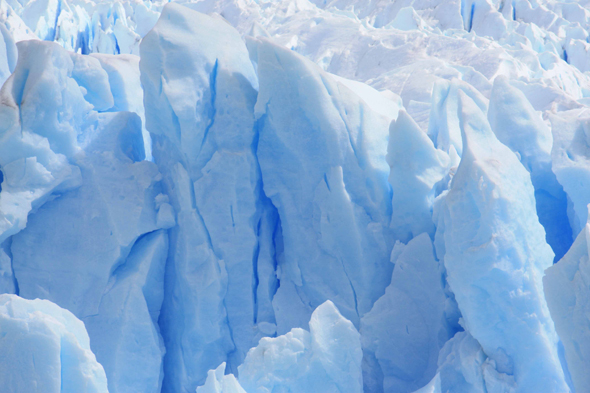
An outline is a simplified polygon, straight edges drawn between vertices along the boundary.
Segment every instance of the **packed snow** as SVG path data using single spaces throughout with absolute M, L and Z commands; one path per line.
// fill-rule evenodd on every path
M 361 393 L 584 393 L 590 391 L 590 0 L 182 0 L 178 1 L 0 0 L 0 393 L 92 392 L 97 393 Z

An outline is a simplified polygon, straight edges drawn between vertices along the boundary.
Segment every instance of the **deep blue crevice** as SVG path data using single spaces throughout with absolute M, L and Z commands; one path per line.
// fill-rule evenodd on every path
M 13 87 L 19 86 L 17 90 L 13 90 L 13 94 L 14 100 L 19 107 L 19 113 L 20 111 L 20 107 L 22 103 L 24 92 L 30 71 L 27 67 L 17 81 L 16 76 L 18 74 L 12 74 L 15 75 L 15 79 L 13 82 Z M 20 123 L 22 127 L 22 114 L 19 114 L 20 118 Z
M 12 277 L 13 281 L 14 289 L 14 293 L 18 296 L 20 295 L 20 291 L 18 281 L 15 273 L 13 261 L 14 263 L 14 261 L 11 249 L 12 241 L 12 237 L 10 237 L 4 241 L 0 246 L 4 251 L 9 258 L 10 260 Z
M 563 59 L 566 63 L 570 63 L 568 61 L 568 57 L 567 52 L 564 47 L 563 50 Z
M 473 20 L 475 7 L 475 3 L 474 2 L 471 6 L 469 21 L 468 33 L 469 32 L 471 32 L 473 24 Z
M 276 217 L 276 221 L 275 226 L 272 237 L 272 241 L 274 253 L 272 258 L 275 275 L 276 280 L 272 283 L 274 284 L 269 287 L 269 299 L 272 301 L 277 292 L 280 287 L 280 278 L 276 274 L 278 267 L 280 258 L 281 259 L 284 252 L 284 245 L 283 240 L 282 225 L 279 214 L 277 209 L 273 206 Z
M 344 262 L 342 262 L 343 268 L 343 270 L 349 282 L 352 292 L 354 300 L 355 311 L 360 321 L 361 316 L 358 309 L 358 300 L 356 291 L 352 282 L 344 265 Z
M 210 121 L 204 132 L 201 145 L 199 150 L 199 154 L 201 152 L 206 142 L 209 132 L 213 126 L 215 122 L 216 110 L 216 83 L 218 72 L 218 67 L 219 63 L 217 59 L 210 75 L 210 92 L 211 96 L 210 103 L 210 108 L 209 117 Z
M 57 6 L 53 29 L 49 31 L 47 36 L 46 36 L 45 40 L 50 41 L 54 41 L 56 37 L 57 33 L 58 23 L 59 17 L 61 13 L 62 4 L 61 1 L 58 1 Z
M 280 280 L 277 276 L 277 272 L 279 261 L 283 254 L 283 246 L 282 229 L 280 217 L 278 210 L 269 197 L 265 194 L 264 187 L 264 181 L 258 158 L 258 154 L 260 135 L 266 121 L 267 117 L 269 103 L 267 102 L 264 114 L 256 120 L 254 127 L 254 135 L 251 147 L 252 151 L 257 163 L 258 179 L 258 199 L 266 212 L 261 213 L 271 215 L 270 223 L 274 223 L 273 233 L 271 238 L 272 244 L 272 261 L 275 279 L 270 283 L 268 296 L 271 303 L 280 286 Z M 258 266 L 256 261 L 256 286 L 258 286 L 259 280 L 257 269 Z M 257 237 L 260 235 L 260 223 L 258 223 Z M 255 302 L 257 308 L 258 299 L 256 294 Z M 257 315 L 255 315 L 255 322 L 257 319 Z
M 252 285 L 253 307 L 253 322 L 256 326 L 258 315 L 258 288 L 259 284 L 258 263 L 259 256 L 260 250 L 260 233 L 262 218 L 260 218 L 257 225 L 255 235 L 258 240 L 254 249 L 252 260 L 252 273 L 253 271 L 252 280 Z
M 178 301 L 175 295 L 175 290 L 177 283 L 175 260 L 175 248 L 176 242 L 175 233 L 172 229 L 166 231 L 168 236 L 169 247 L 164 269 L 164 295 L 160 312 L 157 322 L 158 329 L 162 338 L 165 351 L 162 360 L 162 366 L 161 370 L 162 376 L 162 393 L 169 391 L 170 377 L 167 373 L 171 364 L 174 360 L 170 359 L 175 352 L 170 349 L 175 346 L 169 344 L 174 341 L 174 336 L 171 332 L 171 320 L 170 315 L 172 312 L 168 310 L 173 308 L 174 301 Z M 177 317 L 174 323 L 180 324 L 185 323 Z
M 76 51 L 80 50 L 80 53 L 84 55 L 88 55 L 90 53 L 89 48 L 89 38 L 90 34 L 89 27 L 88 24 L 83 31 L 79 32 L 78 33 L 76 44 Z
M 112 24 L 114 27 L 115 25 L 117 20 L 120 19 L 119 16 L 118 12 L 116 12 L 112 13 L 112 5 L 110 11 L 109 9 L 109 14 L 113 13 L 112 14 L 113 19 Z
M 512 4 L 512 17 L 515 22 L 516 20 L 516 12 L 515 1 L 513 1 Z
M 227 306 L 226 302 L 227 298 L 224 296 L 222 303 L 224 308 L 226 312 L 225 321 L 229 334 L 229 338 L 234 348 L 226 354 L 227 358 L 228 367 L 225 371 L 226 374 L 232 374 L 237 375 L 237 365 L 233 364 L 230 360 L 235 353 L 237 348 L 234 337 L 232 325 L 230 324 L 227 311 Z M 181 344 L 181 350 L 183 350 L 183 346 Z
M 539 221 L 545 230 L 546 236 L 546 240 L 552 249 L 555 255 L 553 263 L 557 263 L 565 254 L 570 248 L 573 242 L 573 236 L 572 231 L 567 214 L 567 196 L 561 187 L 552 193 L 547 191 L 533 181 L 533 186 L 535 186 L 535 194 L 536 209 Z
M 4 176 L 2 171 L 0 166 L 0 193 L 2 189 L 2 184 L 4 180 Z
M 327 174 L 325 172 L 324 174 L 324 180 L 328 190 L 328 191 L 332 192 L 331 191 L 330 185 L 327 178 Z
M 136 253 L 139 251 L 137 246 L 145 237 L 149 236 L 154 233 L 162 229 L 157 229 L 152 231 L 142 234 L 135 239 L 130 246 L 126 247 L 128 251 L 122 250 L 122 254 L 125 255 L 118 263 L 114 264 L 110 272 L 109 281 L 114 280 L 116 281 L 118 276 L 123 272 L 131 267 L 128 263 L 129 259 Z

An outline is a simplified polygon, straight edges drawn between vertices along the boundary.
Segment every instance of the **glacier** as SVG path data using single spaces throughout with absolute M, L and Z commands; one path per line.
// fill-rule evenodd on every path
M 589 391 L 590 321 L 590 0 L 152 0 L 0 0 L 0 393 L 62 392 L 141 393 L 345 393 L 583 393 Z
M 0 296 L 0 333 L 2 337 L 0 358 L 2 387 L 3 391 L 25 392 L 63 392 L 108 393 L 105 371 L 90 349 L 89 338 L 83 323 L 70 312 L 47 300 L 27 300 L 15 295 L 4 294 Z

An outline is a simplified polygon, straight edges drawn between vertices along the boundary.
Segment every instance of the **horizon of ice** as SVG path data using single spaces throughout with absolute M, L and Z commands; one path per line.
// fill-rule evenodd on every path
M 590 280 L 588 276 L 590 177 L 590 1 L 526 0 L 411 0 L 366 2 L 362 0 L 183 0 L 176 2 L 49 0 L 0 0 L 0 251 L 0 349 L 0 384 L 15 393 L 45 392 L 254 393 L 269 391 L 383 393 L 504 392 L 584 392 L 588 382 Z

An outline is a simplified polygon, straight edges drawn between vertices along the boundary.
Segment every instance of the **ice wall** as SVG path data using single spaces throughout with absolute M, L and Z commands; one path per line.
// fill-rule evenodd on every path
M 463 148 L 463 155 L 450 189 L 445 196 L 437 218 L 445 224 L 438 227 L 436 236 L 444 242 L 444 249 L 438 247 L 437 256 L 444 260 L 448 280 L 462 315 L 462 324 L 481 345 L 486 355 L 494 362 L 496 371 L 514 378 L 516 392 L 534 390 L 540 392 L 568 391 L 557 353 L 557 339 L 544 297 L 542 279 L 544 269 L 552 265 L 554 255 L 545 240 L 545 233 L 536 216 L 534 193 L 529 174 L 518 160 L 517 156 L 498 140 L 492 132 L 485 116 L 473 100 L 460 91 L 458 102 Z
M 163 295 L 163 278 L 168 242 L 165 231 L 154 238 L 146 234 L 174 225 L 174 212 L 161 191 L 161 177 L 155 164 L 146 161 L 140 118 L 131 112 L 100 113 L 95 110 L 110 109 L 114 104 L 107 74 L 95 58 L 68 53 L 55 44 L 38 41 L 19 42 L 19 61 L 13 74 L 2 90 L 6 98 L 17 105 L 5 105 L 1 108 L 11 121 L 4 123 L 6 127 L 2 170 L 4 175 L 0 204 L 12 203 L 11 207 L 2 209 L 7 227 L 11 223 L 4 236 L 22 230 L 8 239 L 3 248 L 5 272 L 3 283 L 5 290 L 29 298 L 48 299 L 67 309 L 84 321 L 92 338 L 91 347 L 107 373 L 110 392 L 128 391 L 130 384 L 144 391 L 159 391 L 163 350 L 157 322 Z
M 491 94 L 488 118 L 492 129 L 499 140 L 516 153 L 524 167 L 530 172 L 533 186 L 535 190 L 536 209 L 539 220 L 545 229 L 547 241 L 555 253 L 555 261 L 559 260 L 572 244 L 571 228 L 567 219 L 567 197 L 552 170 L 551 163 L 551 149 L 553 145 L 553 136 L 549 127 L 535 110 L 522 92 L 511 85 L 506 77 L 499 76 L 495 79 Z
M 587 373 L 588 367 L 588 359 L 590 347 L 589 343 L 590 337 L 588 330 L 590 323 L 588 311 L 590 307 L 589 300 L 590 286 L 589 245 L 590 226 L 586 224 L 565 256 L 556 264 L 547 269 L 543 282 L 548 305 L 558 334 L 563 344 L 567 365 L 576 391 L 584 391 L 590 382 L 590 378 Z
M 427 384 L 436 373 L 439 352 L 446 341 L 450 339 L 454 333 L 454 327 L 451 321 L 452 317 L 446 308 L 448 300 L 445 292 L 442 266 L 435 260 L 432 242 L 426 233 L 422 233 L 407 244 L 397 243 L 392 252 L 392 261 L 395 265 L 390 284 L 381 298 L 376 301 L 371 311 L 362 318 L 360 331 L 364 349 L 365 363 L 364 381 L 368 391 L 391 392 L 411 392 Z
M 254 2 L 233 0 L 162 3 L 0 0 L 0 165 L 0 292 L 52 301 L 46 310 L 64 307 L 86 325 L 85 363 L 95 355 L 111 392 L 329 392 L 584 392 L 587 345 L 584 308 L 590 293 L 585 282 L 588 188 L 588 114 L 590 78 L 585 74 L 590 20 L 587 2 L 532 1 L 359 1 L 355 0 Z M 9 364 L 13 381 L 27 381 L 34 371 Z M 12 336 L 0 336 L 0 346 L 14 346 Z
M 263 189 L 277 209 L 281 222 L 283 245 L 280 285 L 273 301 L 279 334 L 294 326 L 305 326 L 312 309 L 331 298 L 344 316 L 358 326 L 359 319 L 385 290 L 391 270 L 388 259 L 392 239 L 386 235 L 391 213 L 386 154 L 389 119 L 370 109 L 367 104 L 349 89 L 326 74 L 314 64 L 295 53 L 262 39 L 248 41 L 259 77 L 260 88 L 255 109 L 259 134 L 257 153 L 263 180 Z
M 277 219 L 261 197 L 260 171 L 255 153 L 256 134 L 253 110 L 256 99 L 257 79 L 245 45 L 237 32 L 222 20 L 204 15 L 175 4 L 170 4 L 165 8 L 159 21 L 142 42 L 140 67 L 146 113 L 146 128 L 152 134 L 154 159 L 164 177 L 164 188 L 177 214 L 178 225 L 170 231 L 170 249 L 165 281 L 166 293 L 160 320 L 167 350 L 164 365 L 164 391 L 192 390 L 205 379 L 207 370 L 227 360 L 231 371 L 241 363 L 258 334 L 256 281 L 258 277 L 258 265 L 269 272 L 259 280 L 269 280 L 274 273 L 273 263 L 264 247 L 269 247 Z M 259 241 L 259 232 L 263 232 L 267 237 Z

